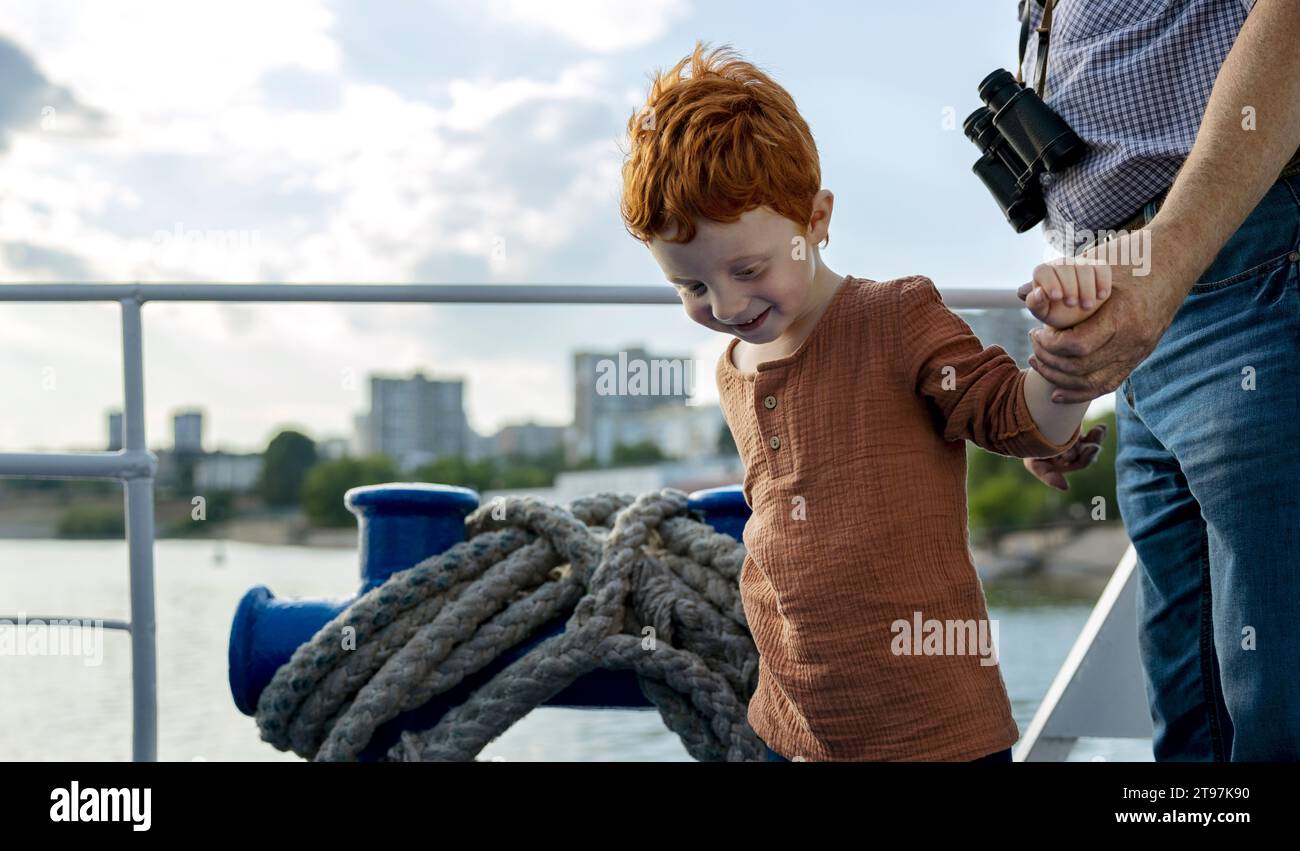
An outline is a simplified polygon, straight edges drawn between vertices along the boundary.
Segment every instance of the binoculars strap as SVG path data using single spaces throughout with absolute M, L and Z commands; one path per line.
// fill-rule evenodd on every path
M 1045 98 L 1047 61 L 1053 6 L 1053 0 L 1038 0 L 1045 9 L 1037 32 L 1039 37 L 1036 61 L 1037 69 L 1035 90 L 1040 98 Z M 1025 13 L 1022 19 L 1019 43 L 1019 58 L 1016 75 L 1017 82 L 1023 82 L 1022 68 L 1029 35 L 1030 5 L 1035 0 L 1025 0 Z

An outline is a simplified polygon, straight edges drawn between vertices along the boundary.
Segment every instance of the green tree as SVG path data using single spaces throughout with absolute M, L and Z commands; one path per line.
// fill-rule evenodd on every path
M 613 450 L 609 467 L 629 466 L 656 462 L 666 459 L 657 445 L 651 441 L 646 440 L 633 444 L 616 444 Z
M 302 506 L 310 523 L 315 526 L 342 527 L 352 525 L 356 520 L 343 503 L 346 490 L 363 485 L 379 484 L 396 481 L 400 478 L 396 466 L 385 454 L 358 458 L 348 457 L 317 463 L 308 473 L 302 491 Z
M 1110 411 L 1103 416 L 1085 422 L 1081 430 L 1084 435 L 1098 423 L 1106 423 L 1107 429 L 1098 458 L 1092 464 L 1082 470 L 1066 474 L 1069 490 L 1062 494 L 1064 516 L 1082 522 L 1093 522 L 1094 509 L 1102 509 L 1105 515 L 1098 520 L 1121 522 L 1117 504 L 1116 485 L 1117 426 L 1114 412 Z
M 1087 468 L 1066 474 L 1069 491 L 1061 492 L 1047 486 L 1026 470 L 1022 459 L 990 453 L 971 443 L 967 443 L 969 520 L 971 530 L 995 545 L 1001 534 L 1014 528 L 1027 528 L 1054 523 L 1090 524 L 1095 497 L 1101 497 L 1105 508 L 1105 521 L 1119 521 L 1115 497 L 1115 473 L 1116 431 L 1113 411 L 1103 416 L 1085 422 L 1081 430 L 1085 434 L 1098 423 L 1106 422 L 1107 430 L 1100 456 Z
M 214 490 L 206 494 L 206 517 L 209 522 L 225 522 L 235 515 L 235 493 L 230 490 Z
M 1042 495 L 1035 492 L 1033 482 L 1037 480 L 1030 477 L 1029 481 L 1018 475 L 1005 474 L 984 479 L 978 486 L 970 489 L 968 493 L 968 503 L 971 527 L 974 531 L 995 542 L 1002 532 L 1014 528 L 1025 528 L 1033 526 L 1043 517 L 1044 499 Z M 1040 483 L 1037 487 L 1046 487 Z
M 512 455 L 499 459 L 486 459 L 470 462 L 459 456 L 448 456 L 426 463 L 413 471 L 412 477 L 417 481 L 465 487 L 480 491 L 491 489 L 540 488 L 553 486 L 556 474 L 563 468 L 562 459 L 552 455 L 539 458 Z
M 192 498 L 188 503 L 188 508 L 168 529 L 168 533 L 179 536 L 201 534 L 211 528 L 212 525 L 226 522 L 235 516 L 235 492 L 228 490 L 213 490 L 195 496 L 202 496 L 204 500 L 204 517 L 200 520 L 194 518 L 194 508 Z
M 314 442 L 304 434 L 293 430 L 284 430 L 275 436 L 269 444 L 263 458 L 263 466 L 258 491 L 268 506 L 297 506 L 303 498 L 303 486 L 309 470 L 316 464 L 317 454 Z
M 122 506 L 111 506 L 75 505 L 66 509 L 58 518 L 56 535 L 61 538 L 121 538 L 125 533 L 125 520 Z
M 460 455 L 441 457 L 420 466 L 411 475 L 417 481 L 450 485 L 482 490 L 502 486 L 497 483 L 500 473 L 492 459 L 484 459 L 473 462 L 468 461 Z

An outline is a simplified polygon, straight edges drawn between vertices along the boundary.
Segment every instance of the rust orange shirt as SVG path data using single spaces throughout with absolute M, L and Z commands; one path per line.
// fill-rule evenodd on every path
M 1019 734 L 996 659 L 974 633 L 983 621 L 984 637 L 997 637 L 968 545 L 965 441 L 1006 456 L 1047 457 L 1065 451 L 1079 439 L 1079 429 L 1064 443 L 1054 444 L 1036 427 L 1022 394 L 1026 372 L 999 346 L 984 347 L 965 321 L 947 307 L 929 278 L 917 276 L 882 282 L 846 276 L 810 334 L 793 354 L 759 364 L 755 373 L 741 373 L 731 359 L 739 338 L 731 340 L 716 367 L 721 406 L 745 467 L 743 493 L 752 513 L 742 536 L 747 551 L 740 579 L 743 606 L 760 656 L 758 687 L 748 707 L 748 723 L 769 746 L 788 758 L 809 760 L 972 760 L 1013 745 Z M 949 643 L 934 643 L 936 623 Z

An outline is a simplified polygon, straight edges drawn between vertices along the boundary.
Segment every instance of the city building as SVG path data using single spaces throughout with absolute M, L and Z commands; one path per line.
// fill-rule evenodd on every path
M 353 439 L 352 444 L 353 454 L 363 455 L 368 454 L 372 451 L 370 447 L 371 443 L 369 436 L 369 415 L 365 412 L 361 412 L 354 415 L 353 420 Z
M 199 493 L 217 490 L 225 490 L 239 492 L 251 492 L 256 488 L 263 464 L 263 457 L 260 453 L 248 454 L 237 454 L 217 451 L 201 455 L 195 460 L 193 471 L 194 489 Z
M 177 412 L 173 418 L 173 451 L 178 454 L 198 454 L 203 452 L 202 442 L 203 416 L 202 412 L 195 410 Z
M 316 443 L 316 448 L 318 455 L 321 459 L 330 460 L 338 459 L 353 454 L 351 442 L 348 438 L 340 436 L 324 438 Z
M 596 457 L 605 463 L 612 459 L 616 446 L 652 443 L 667 458 L 688 460 L 710 458 L 718 454 L 719 433 L 727 427 L 721 409 L 717 404 L 678 407 L 674 406 L 662 406 L 643 412 L 608 413 L 594 423 L 593 444 Z
M 993 345 L 1001 346 L 1022 368 L 1029 368 L 1028 358 L 1033 352 L 1028 332 L 1041 324 L 1025 309 L 1015 310 L 964 310 L 959 313 L 986 348 Z
M 639 442 L 630 432 L 639 433 L 643 431 L 636 423 L 651 411 L 661 408 L 684 409 L 693 393 L 697 369 L 693 358 L 682 356 L 651 356 L 641 347 L 614 352 L 575 352 L 574 357 L 574 423 L 566 438 L 566 459 L 572 463 L 591 456 L 603 465 L 611 460 L 613 448 L 616 444 Z
M 464 380 L 431 380 L 418 370 L 411 378 L 370 377 L 370 410 L 366 417 L 363 446 L 367 454 L 386 454 L 403 470 L 409 471 L 427 462 L 448 456 L 465 456 L 470 442 L 470 432 L 463 406 Z
M 495 459 L 498 455 L 496 435 L 481 435 L 471 427 L 469 433 L 467 441 L 466 460 L 472 462 L 476 462 L 488 459 Z
M 561 426 L 545 426 L 530 421 L 526 423 L 507 426 L 500 429 L 495 437 L 495 451 L 502 456 L 512 456 L 535 457 L 551 453 L 562 448 L 567 427 Z
M 124 435 L 123 416 L 120 411 L 111 411 L 108 416 L 108 429 L 109 435 L 107 451 L 118 451 L 124 448 Z

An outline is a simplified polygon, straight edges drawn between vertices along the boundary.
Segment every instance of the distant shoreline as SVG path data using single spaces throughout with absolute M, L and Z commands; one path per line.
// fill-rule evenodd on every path
M 990 605 L 1023 605 L 1038 602 L 1096 601 L 1129 544 L 1122 523 L 1098 523 L 1096 527 L 1067 538 L 1060 529 L 1035 530 L 1007 533 L 997 554 L 980 547 L 971 547 L 972 558 Z M 189 540 L 356 551 L 359 545 L 357 528 L 310 528 L 300 515 L 271 517 L 240 517 L 215 525 L 203 534 L 158 535 L 160 541 Z M 0 526 L 0 541 L 122 541 L 122 536 L 62 537 L 55 534 L 52 522 L 43 529 L 28 526 L 16 530 L 8 524 L 15 518 L 5 516 L 5 524 Z

